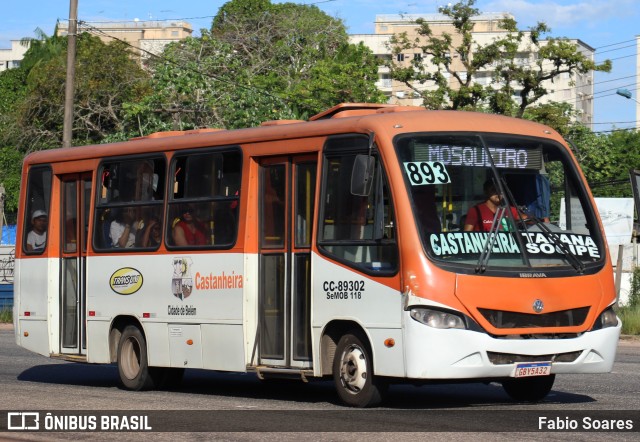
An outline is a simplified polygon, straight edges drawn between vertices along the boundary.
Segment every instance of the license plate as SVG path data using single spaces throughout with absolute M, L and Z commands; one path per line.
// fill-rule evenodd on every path
M 551 362 L 537 362 L 535 363 L 525 363 L 517 364 L 516 367 L 514 377 L 519 378 L 519 377 L 542 376 L 551 375 Z

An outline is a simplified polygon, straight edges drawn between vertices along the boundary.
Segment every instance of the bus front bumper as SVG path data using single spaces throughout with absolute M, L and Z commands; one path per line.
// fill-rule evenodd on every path
M 584 333 L 578 337 L 566 339 L 496 339 L 484 333 L 457 329 L 438 329 L 427 326 L 414 320 L 405 311 L 405 339 L 406 376 L 411 379 L 452 379 L 501 378 L 514 376 L 518 363 L 537 362 L 547 359 L 551 362 L 551 374 L 576 373 L 603 373 L 611 371 L 615 357 L 621 326 L 620 320 L 617 326 Z

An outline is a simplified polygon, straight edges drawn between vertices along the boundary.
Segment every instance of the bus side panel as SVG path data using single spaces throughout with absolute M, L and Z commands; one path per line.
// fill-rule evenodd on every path
M 57 275 L 58 269 L 55 261 L 43 258 L 17 259 L 15 265 L 15 292 L 17 296 L 14 301 L 14 314 L 17 319 L 16 340 L 17 344 L 31 351 L 47 356 L 58 351 L 57 343 L 59 322 L 58 315 L 57 278 L 52 278 L 50 282 L 46 275 Z
M 89 317 L 87 320 L 86 332 L 87 338 L 87 362 L 92 363 L 111 363 L 110 355 L 109 336 L 111 322 L 103 319 L 99 320 L 93 320 Z
M 320 361 L 319 342 L 322 332 L 332 320 L 341 320 L 357 322 L 364 330 L 371 345 L 376 375 L 400 377 L 405 376 L 402 329 L 402 297 L 399 291 L 378 282 L 372 278 L 358 273 L 328 260 L 322 256 L 314 254 L 312 261 L 313 282 L 312 287 L 312 320 L 313 334 L 317 343 L 314 347 L 314 361 Z M 395 346 L 387 347 L 384 343 L 389 337 L 395 341 Z M 320 373 L 320 364 L 315 364 L 316 374 Z
M 190 354 L 189 359 L 198 366 L 215 361 L 215 365 L 204 368 L 223 369 L 231 365 L 245 369 L 243 350 L 241 344 L 227 360 L 222 360 L 217 353 L 230 342 L 244 342 L 242 324 L 244 275 L 243 255 L 238 253 L 207 253 L 193 254 L 186 252 L 174 255 L 160 254 L 113 254 L 91 257 L 88 269 L 87 309 L 91 320 L 112 322 L 117 316 L 130 316 L 142 324 L 147 341 L 150 366 L 184 366 L 185 351 Z M 200 336 L 188 324 L 219 324 L 223 327 L 205 328 Z M 92 358 L 104 360 L 105 343 L 99 343 L 100 350 L 89 350 Z M 98 339 L 108 342 L 108 330 L 102 330 Z M 193 342 L 188 350 L 179 347 L 189 339 Z M 198 351 L 200 360 L 195 357 L 192 351 Z M 184 334 L 185 339 L 181 340 L 179 333 Z
M 203 368 L 227 371 L 237 371 L 242 372 L 246 371 L 246 365 L 244 355 L 244 341 L 243 328 L 242 324 L 202 324 L 201 330 L 203 349 Z
M 169 337 L 168 325 L 164 323 L 146 322 L 144 325 L 144 331 L 147 341 L 149 364 L 151 366 L 158 366 L 167 367 L 171 366 Z

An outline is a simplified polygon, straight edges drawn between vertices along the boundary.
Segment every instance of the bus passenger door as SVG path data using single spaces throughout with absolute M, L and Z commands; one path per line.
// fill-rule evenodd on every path
M 310 313 L 311 267 L 311 243 L 314 214 L 317 167 L 317 157 L 313 156 L 276 157 L 262 161 L 260 172 L 260 226 L 259 331 L 259 346 L 260 364 L 269 366 L 306 368 L 311 367 L 311 317 Z
M 92 182 L 90 173 L 68 175 L 62 176 L 60 239 L 61 272 L 60 303 L 60 341 L 61 353 L 68 354 L 86 354 L 86 313 L 85 309 L 86 293 L 86 260 L 88 229 L 88 222 L 90 207 Z

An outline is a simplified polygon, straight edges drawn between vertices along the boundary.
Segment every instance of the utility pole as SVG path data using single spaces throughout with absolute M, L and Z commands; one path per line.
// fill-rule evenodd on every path
M 73 119 L 74 97 L 75 64 L 76 54 L 77 24 L 77 14 L 78 0 L 70 0 L 69 22 L 68 31 L 67 67 L 65 91 L 64 119 L 63 126 L 63 147 L 70 147 L 73 134 Z

